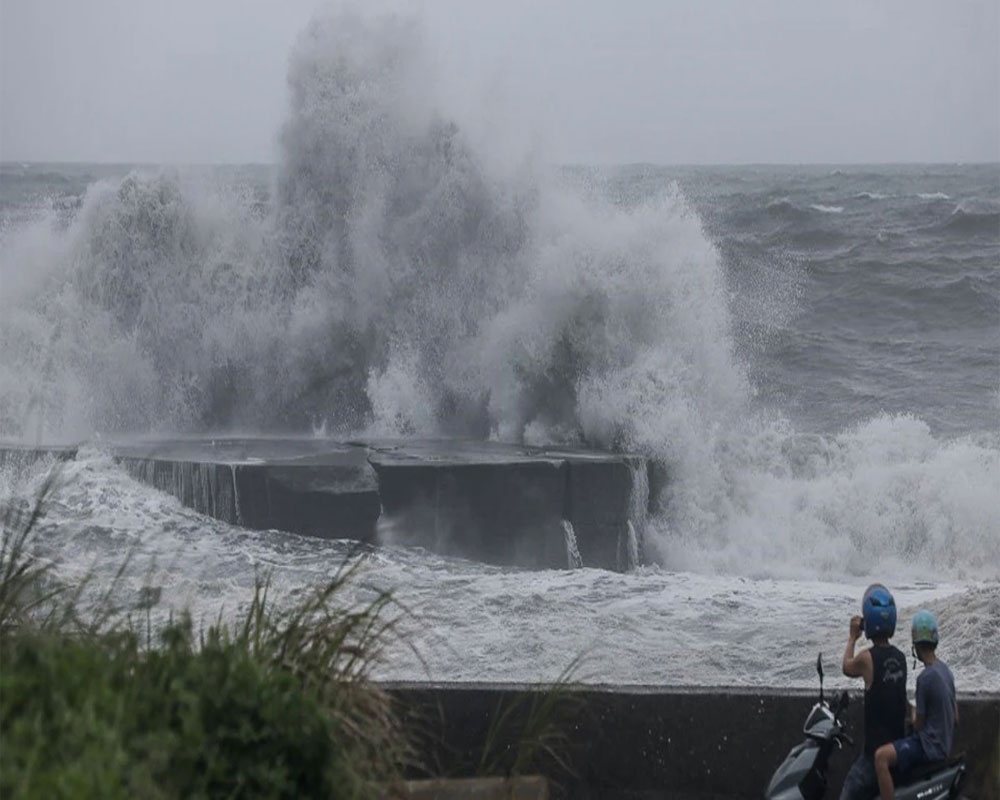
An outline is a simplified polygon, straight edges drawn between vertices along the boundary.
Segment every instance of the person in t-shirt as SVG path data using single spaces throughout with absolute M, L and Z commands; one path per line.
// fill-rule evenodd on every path
M 880 746 L 903 737 L 907 712 L 906 687 L 906 656 L 890 643 L 896 627 L 896 607 L 891 593 L 882 584 L 874 584 L 866 590 L 862 602 L 862 615 L 851 618 L 849 639 L 842 661 L 842 671 L 847 676 L 864 678 L 864 749 L 850 768 L 842 788 L 841 800 L 870 800 L 879 789 L 874 764 L 874 755 Z M 862 630 L 873 646 L 855 654 L 856 646 Z
M 958 718 L 958 713 L 953 675 L 947 665 L 935 655 L 939 638 L 937 622 L 932 613 L 923 609 L 914 616 L 911 628 L 914 654 L 925 666 L 916 680 L 916 706 L 911 708 L 911 719 L 915 733 L 891 743 L 882 746 L 875 752 L 875 765 L 881 800 L 894 800 L 894 784 L 890 769 L 896 765 L 898 774 L 902 775 L 922 764 L 946 759 L 951 751 L 954 726 Z

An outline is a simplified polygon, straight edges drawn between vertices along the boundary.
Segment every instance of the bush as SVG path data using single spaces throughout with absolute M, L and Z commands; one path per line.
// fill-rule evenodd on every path
M 167 628 L 162 648 L 143 653 L 133 635 L 111 634 L 90 640 L 29 633 L 4 638 L 0 699 L 3 739 L 0 755 L 0 793 L 5 797 L 74 798 L 361 797 L 356 766 L 342 762 L 353 755 L 334 717 L 326 712 L 318 697 L 287 670 L 268 670 L 239 644 L 211 636 L 200 649 L 193 648 L 189 622 Z

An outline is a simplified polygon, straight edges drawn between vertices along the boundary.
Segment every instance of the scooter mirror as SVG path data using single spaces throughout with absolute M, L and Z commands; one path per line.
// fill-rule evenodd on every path
M 819 678 L 820 688 L 819 697 L 820 703 L 824 702 L 823 678 L 822 657 L 821 651 L 817 656 L 816 667 Z

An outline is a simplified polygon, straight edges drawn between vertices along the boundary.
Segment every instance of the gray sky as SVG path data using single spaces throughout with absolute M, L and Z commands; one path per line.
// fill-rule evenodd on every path
M 615 2 L 532 0 L 417 0 L 422 10 L 429 41 L 446 76 L 446 91 L 470 121 L 481 107 L 496 115 L 496 97 L 512 129 L 533 131 L 551 160 L 577 162 L 739 163 L 744 162 L 989 161 L 1000 160 L 1000 4 L 995 0 L 622 0 Z M 320 2 L 313 0 L 0 0 L 0 158 L 7 160 L 218 162 L 275 161 L 276 134 L 285 114 L 285 71 L 292 42 Z

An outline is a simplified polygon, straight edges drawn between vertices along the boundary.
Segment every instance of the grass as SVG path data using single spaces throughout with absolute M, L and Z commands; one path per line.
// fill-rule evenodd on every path
M 0 633 L 5 635 L 30 623 L 34 627 L 49 629 L 55 621 L 53 614 L 61 608 L 54 600 L 63 593 L 60 587 L 51 588 L 45 585 L 47 567 L 34 556 L 29 545 L 33 533 L 43 514 L 43 505 L 56 480 L 57 472 L 51 471 L 46 478 L 32 503 L 10 502 L 3 510 L 0 520 L 0 610 Z

